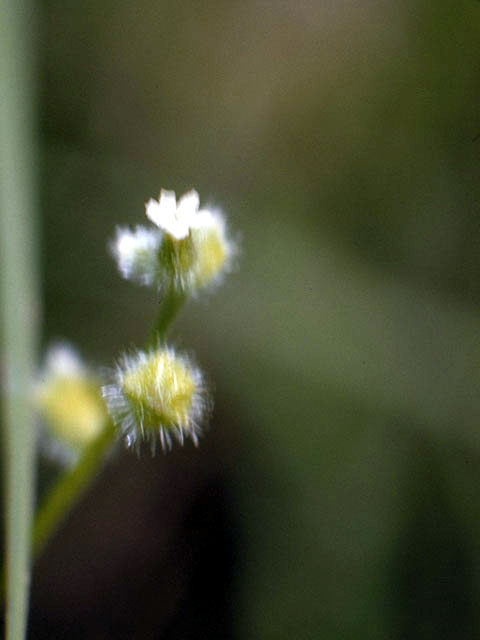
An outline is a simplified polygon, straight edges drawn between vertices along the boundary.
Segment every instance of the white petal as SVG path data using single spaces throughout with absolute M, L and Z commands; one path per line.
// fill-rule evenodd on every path
M 161 211 L 160 207 L 159 202 L 151 198 L 146 204 L 146 215 L 152 222 L 158 226 L 160 226 L 161 216 Z
M 146 215 L 153 223 L 162 228 L 165 220 L 168 220 L 175 216 L 176 210 L 176 202 L 175 193 L 172 191 L 162 190 L 160 194 L 159 201 L 152 199 L 150 199 L 146 205 Z
M 195 190 L 191 190 L 182 196 L 179 200 L 177 208 L 177 219 L 182 220 L 188 221 L 188 224 L 192 224 L 191 223 L 198 210 L 199 204 L 199 195 Z
M 179 220 L 174 217 L 164 221 L 162 225 L 163 230 L 173 237 L 178 240 L 185 238 L 189 235 L 190 227 L 188 221 L 183 220 Z
M 215 226 L 218 222 L 217 216 L 208 210 L 205 209 L 198 211 L 198 212 L 194 219 L 191 223 L 192 228 L 198 229 Z
M 162 189 L 160 193 L 159 202 L 160 207 L 164 215 L 170 215 L 175 214 L 176 208 L 177 208 L 175 192 L 173 191 Z

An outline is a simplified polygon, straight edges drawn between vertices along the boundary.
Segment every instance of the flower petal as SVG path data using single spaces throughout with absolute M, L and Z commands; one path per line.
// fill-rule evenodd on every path
M 199 196 L 196 190 L 191 190 L 183 195 L 179 200 L 177 207 L 177 218 L 182 221 L 185 220 L 190 226 L 198 210 L 199 204 Z
M 160 193 L 159 200 L 159 204 L 162 211 L 162 214 L 171 216 L 169 215 L 175 214 L 176 208 L 177 208 L 175 192 L 173 191 L 162 189 Z
M 163 230 L 177 240 L 185 239 L 189 234 L 190 226 L 187 220 L 181 220 L 175 217 L 164 221 L 162 225 Z
M 201 209 L 197 214 L 194 219 L 191 223 L 191 227 L 197 229 L 211 227 L 217 224 L 217 219 L 212 212 L 206 209 Z
M 174 191 L 162 190 L 159 197 L 159 202 L 151 198 L 146 205 L 146 215 L 151 221 L 159 227 L 164 228 L 164 224 L 166 223 L 175 217 L 176 209 L 176 200 Z

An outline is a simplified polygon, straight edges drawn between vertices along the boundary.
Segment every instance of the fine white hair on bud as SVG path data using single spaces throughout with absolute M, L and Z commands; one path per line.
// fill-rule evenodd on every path
M 113 382 L 102 387 L 103 395 L 114 423 L 120 428 L 125 438 L 126 444 L 139 450 L 143 440 L 149 443 L 154 454 L 158 441 L 164 450 L 171 449 L 173 437 L 183 444 L 185 439 L 190 437 L 196 446 L 201 431 L 200 424 L 209 405 L 203 377 L 199 369 L 195 367 L 187 357 L 178 355 L 172 348 L 163 347 L 147 352 L 139 351 L 131 355 L 123 356 L 113 374 Z
M 159 274 L 159 267 L 158 252 L 162 239 L 162 235 L 158 230 L 137 226 L 134 231 L 123 227 L 117 227 L 115 237 L 110 246 L 111 252 L 117 262 L 121 274 L 125 279 L 129 279 L 143 285 L 150 286 L 158 280 Z
M 68 343 L 58 343 L 51 346 L 46 353 L 44 364 L 39 374 L 34 395 L 36 406 L 42 416 L 46 435 L 45 450 L 54 456 L 69 460 L 74 459 L 80 450 L 101 432 L 108 418 L 107 408 L 101 394 L 101 385 L 96 375 L 85 365 L 76 351 Z
M 230 270 L 232 261 L 237 251 L 236 245 L 228 236 L 225 220 L 222 214 L 218 211 L 203 210 L 198 213 L 196 223 L 191 232 L 192 241 L 195 249 L 195 261 L 187 278 L 189 287 L 193 292 L 219 282 L 224 274 Z

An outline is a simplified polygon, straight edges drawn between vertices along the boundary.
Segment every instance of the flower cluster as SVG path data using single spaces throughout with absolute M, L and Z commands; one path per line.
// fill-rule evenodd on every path
M 194 293 L 218 281 L 229 268 L 235 251 L 234 243 L 227 236 L 224 218 L 219 212 L 206 209 L 199 209 L 199 197 L 197 192 L 193 190 L 185 194 L 177 202 L 174 191 L 162 190 L 158 200 L 150 199 L 146 205 L 146 216 L 156 226 L 149 228 L 138 226 L 133 231 L 123 227 L 117 228 L 115 237 L 111 245 L 111 251 L 117 262 L 121 274 L 125 278 L 147 286 L 156 286 L 159 290 L 169 287 L 181 292 Z
M 164 450 L 171 448 L 174 438 L 182 444 L 188 437 L 197 445 L 202 423 L 210 403 L 203 376 L 189 358 L 160 342 L 172 318 L 171 297 L 183 303 L 187 297 L 217 282 L 230 266 L 235 247 L 228 236 L 224 219 L 221 213 L 199 208 L 199 197 L 196 191 L 189 191 L 177 201 L 174 192 L 162 190 L 158 200 L 150 199 L 146 205 L 146 216 L 154 225 L 150 227 L 137 226 L 133 229 L 118 227 L 110 248 L 123 277 L 139 284 L 154 287 L 166 300 L 156 324 L 156 334 L 151 346 L 144 351 L 138 350 L 120 358 L 107 383 L 100 385 L 98 380 L 83 364 L 75 352 L 65 345 L 53 348 L 48 355 L 36 398 L 52 435 L 71 449 L 79 450 L 100 433 L 109 420 L 116 426 L 128 445 L 138 450 L 143 442 L 149 443 L 153 453 L 158 442 Z

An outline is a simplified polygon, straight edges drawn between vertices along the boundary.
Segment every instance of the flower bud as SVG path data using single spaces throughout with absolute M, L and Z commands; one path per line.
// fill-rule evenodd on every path
M 114 374 L 114 383 L 103 386 L 103 395 L 115 423 L 121 428 L 128 446 L 134 446 L 138 449 L 142 441 L 150 442 L 153 453 L 159 439 L 164 450 L 171 447 L 173 435 L 182 445 L 186 436 L 190 437 L 197 446 L 200 429 L 199 423 L 207 405 L 205 389 L 201 372 L 184 356 L 178 356 L 171 348 L 162 348 L 146 352 L 138 352 L 131 356 L 124 356 Z
M 138 225 L 133 232 L 127 228 L 117 228 L 115 237 L 110 246 L 112 254 L 116 260 L 121 274 L 125 278 L 136 282 L 142 285 L 151 286 L 160 280 L 160 266 L 158 256 L 159 248 L 162 241 L 162 235 L 159 230 L 149 229 Z
M 229 267 L 234 250 L 233 244 L 227 239 L 224 219 L 220 214 L 204 211 L 202 224 L 192 230 L 192 239 L 195 250 L 196 259 L 191 269 L 190 286 L 194 289 L 202 288 L 211 284 L 218 280 Z
M 52 449 L 75 455 L 87 444 L 100 433 L 108 418 L 107 409 L 101 395 L 100 384 L 95 375 L 87 369 L 75 351 L 68 344 L 56 344 L 48 350 L 35 395 L 36 404 L 43 418 Z

